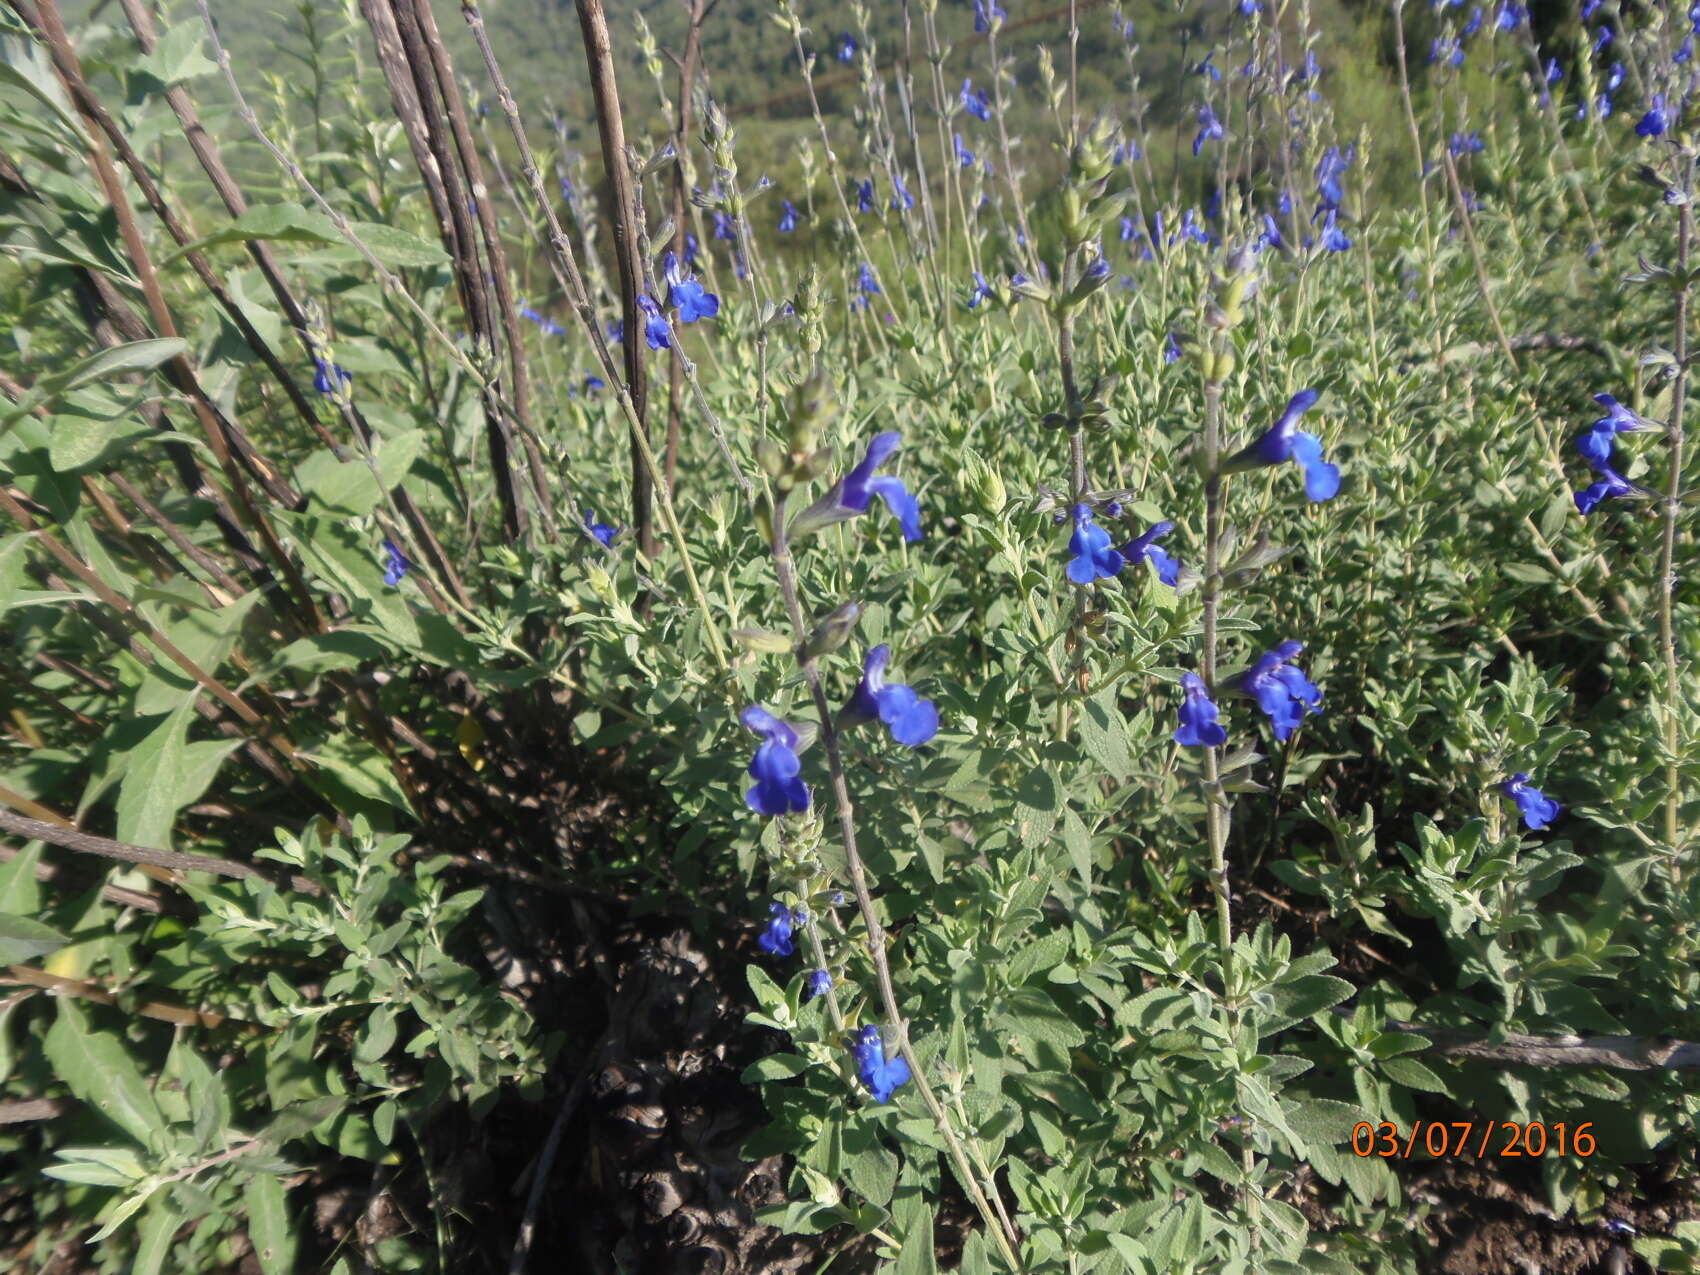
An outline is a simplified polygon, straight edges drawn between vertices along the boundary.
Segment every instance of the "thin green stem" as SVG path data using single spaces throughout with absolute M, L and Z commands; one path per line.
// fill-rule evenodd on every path
M 886 934 L 877 914 L 856 837 L 854 813 L 833 715 L 816 658 L 806 654 L 801 642 L 808 631 L 785 527 L 785 495 L 779 494 L 774 501 L 772 551 L 778 583 L 798 645 L 800 668 L 819 718 L 820 740 L 828 760 L 830 782 L 851 884 L 866 931 L 866 943 L 886 1019 L 896 1035 L 896 1048 L 908 1065 L 914 1083 L 947 1146 L 959 1176 L 1012 1271 L 1022 1271 L 1014 1247 L 1018 1236 L 1002 1226 L 942 1104 L 930 1085 L 909 1040 L 908 1027 L 898 1004 L 886 952 Z M 995 1182 L 987 1181 L 995 1195 Z

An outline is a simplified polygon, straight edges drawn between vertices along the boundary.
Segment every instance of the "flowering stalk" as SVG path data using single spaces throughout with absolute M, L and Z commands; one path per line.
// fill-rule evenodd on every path
M 786 529 L 787 491 L 776 491 L 773 501 L 770 545 L 780 590 L 797 643 L 796 650 L 799 666 L 819 719 L 819 739 L 828 761 L 830 781 L 852 888 L 867 933 L 866 945 L 874 970 L 884 1014 L 896 1036 L 896 1048 L 948 1148 L 961 1181 L 969 1193 L 1010 1268 L 1018 1273 L 1022 1268 L 1013 1247 L 1016 1237 L 1012 1228 L 1007 1234 L 997 1217 L 942 1104 L 930 1086 L 908 1038 L 908 1025 L 899 1008 L 887 958 L 885 932 L 876 912 L 856 839 L 854 815 L 833 712 L 819 671 L 818 657 L 811 653 L 803 640 L 808 632 Z
M 1222 580 L 1220 549 L 1224 509 L 1223 475 L 1220 471 L 1223 384 L 1233 365 L 1232 341 L 1227 333 L 1239 314 L 1239 298 L 1230 290 L 1244 285 L 1230 279 L 1225 313 L 1212 302 L 1207 317 L 1204 365 L 1205 412 L 1202 448 L 1206 511 L 1204 579 L 1202 584 L 1203 640 L 1200 662 L 1204 684 L 1214 687 L 1216 678 L 1219 604 Z M 1229 1040 L 1239 1040 L 1242 1015 L 1239 1005 L 1232 931 L 1231 899 L 1227 881 L 1225 850 L 1231 811 L 1222 790 L 1219 745 L 1206 745 L 1204 752 L 1204 785 L 1206 829 L 1210 863 L 1210 880 L 1217 916 L 1224 1002 Z M 1253 1249 L 1261 1245 L 1261 1190 L 1255 1183 L 1253 1150 L 1248 1138 L 1241 1146 L 1241 1159 Z
M 1667 483 L 1662 512 L 1663 532 L 1660 558 L 1659 614 L 1661 651 L 1665 672 L 1663 738 L 1666 754 L 1665 835 L 1671 858 L 1670 878 L 1673 891 L 1682 878 L 1678 849 L 1679 783 L 1677 707 L 1679 702 L 1679 676 L 1673 620 L 1675 580 L 1674 564 L 1684 457 L 1684 420 L 1688 350 L 1687 329 L 1690 296 L 1689 263 L 1693 226 L 1692 207 L 1686 200 L 1679 205 L 1677 278 L 1673 362 L 1675 377 L 1667 435 L 1669 454 Z M 1694 162 L 1691 157 L 1684 162 L 1682 191 L 1693 191 Z

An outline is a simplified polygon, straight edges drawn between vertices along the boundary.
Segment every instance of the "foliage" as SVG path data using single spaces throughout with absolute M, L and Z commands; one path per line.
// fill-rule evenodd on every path
M 216 1271 L 252 1247 L 263 1270 L 449 1270 L 509 1244 L 455 1218 L 428 1129 L 541 1099 L 600 1065 L 601 1022 L 514 986 L 496 967 L 514 938 L 500 883 L 681 916 L 739 946 L 753 1026 L 787 1038 L 742 1073 L 772 1116 L 743 1152 L 788 1157 L 784 1196 L 754 1220 L 906 1274 L 934 1269 L 947 1219 L 965 1272 L 1416 1271 L 1434 1240 L 1401 1159 L 1353 1153 L 1354 1127 L 1486 1121 L 1597 1129 L 1595 1145 L 1515 1167 L 1554 1215 L 1609 1236 L 1663 1168 L 1692 1162 L 1700 1104 L 1679 1071 L 1472 1061 L 1445 1041 L 1582 1036 L 1698 1040 L 1694 836 L 1700 756 L 1687 654 L 1698 640 L 1684 431 L 1693 279 L 1685 8 L 1547 22 L 1441 5 L 1388 14 L 1240 3 L 1084 13 L 1074 60 L 1065 12 L 1025 30 L 919 6 L 907 77 L 893 66 L 907 10 L 851 11 L 847 76 L 749 123 L 722 110 L 839 66 L 820 19 L 787 4 L 714 16 L 698 136 L 674 139 L 676 15 L 614 21 L 642 226 L 613 225 L 588 125 L 530 130 L 543 204 L 470 28 L 426 41 L 479 85 L 413 137 L 393 115 L 399 65 L 353 6 L 299 9 L 304 84 L 254 67 L 255 13 L 232 10 L 232 83 L 193 7 L 179 5 L 149 53 L 128 26 L 72 25 L 77 68 L 48 23 L 12 17 L 0 41 L 0 472 L 0 615 L 9 653 L 0 801 L 20 849 L 0 866 L 0 943 L 18 990 L 0 1002 L 0 1088 L 6 1101 L 56 1100 L 52 1118 L 0 1126 L 39 1262 L 66 1238 L 89 1241 L 100 1269 Z M 341 1253 L 305 1224 L 309 1190 L 353 1164 L 379 1167 L 429 1198 L 436 1223 Z M 1590 469 L 1567 442 L 1606 392 L 1655 422 L 1611 442 L 1628 494 L 1579 511 Z M 184 101 L 198 106 L 247 207 L 233 208 L 182 130 Z M 1186 677 L 1217 706 L 1227 743 L 1175 742 Z M 1689 1214 L 1634 1247 L 1661 1270 L 1695 1265 Z M 647 366 L 649 439 L 633 428 L 619 325 Z M 514 78 L 528 123 L 545 115 L 538 37 Z M 1517 775 L 1563 807 L 1539 829 L 1503 786 Z M 780 814 L 748 788 L 801 776 L 808 808 Z M 689 228 L 704 308 L 662 252 Z M 520 43 L 520 7 L 490 15 L 497 55 Z M 585 937 L 575 989 L 607 975 Z M 1270 677 L 1295 696 L 1266 730 Z M 1636 134 L 1657 92 L 1675 122 Z

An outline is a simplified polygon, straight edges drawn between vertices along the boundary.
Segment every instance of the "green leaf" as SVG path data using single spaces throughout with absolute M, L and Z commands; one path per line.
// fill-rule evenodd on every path
M 1351 983 L 1336 977 L 1325 975 L 1309 975 L 1282 983 L 1270 990 L 1279 1018 L 1273 1022 L 1266 1020 L 1258 1025 L 1260 1034 L 1269 1034 L 1290 1022 L 1313 1017 L 1353 995 L 1356 990 Z
M 70 940 L 52 928 L 30 917 L 0 911 L 0 964 L 24 963 L 53 952 L 66 945 Z
M 1408 1088 L 1445 1094 L 1450 1092 L 1444 1082 L 1425 1064 L 1414 1058 L 1397 1056 L 1383 1060 L 1381 1070 L 1389 1079 Z
M 1124 782 L 1132 772 L 1132 763 L 1127 744 L 1127 725 L 1116 703 L 1117 691 L 1110 687 L 1083 702 L 1079 725 L 1081 741 L 1088 755 L 1118 782 Z
M 92 382 L 109 380 L 128 372 L 149 370 L 185 352 L 189 346 L 184 339 L 175 337 L 149 339 L 107 348 L 80 360 L 68 369 L 40 377 L 27 393 L 10 406 L 10 410 L 0 415 L 0 431 L 9 428 L 37 407 L 81 386 Z
M 145 1205 L 162 1184 L 156 1181 L 145 1184 L 145 1189 L 124 1199 L 111 1208 L 110 1212 L 104 1213 L 105 1223 L 87 1242 L 92 1245 L 101 1242 L 116 1232 L 120 1226 Z
M 172 1242 L 184 1216 L 176 1210 L 164 1196 L 156 1196 L 138 1225 L 138 1247 L 130 1269 L 130 1275 L 159 1275 L 170 1253 Z
M 274 1149 L 306 1134 L 341 1113 L 348 1100 L 346 1096 L 330 1095 L 290 1103 L 279 1111 L 268 1125 L 255 1138 Z
M 392 268 L 427 268 L 449 264 L 450 259 L 443 248 L 411 233 L 383 223 L 361 221 L 353 225 L 355 234 L 381 263 Z
M 1360 1108 L 1341 1101 L 1313 1098 L 1291 1103 L 1282 1103 L 1288 1125 L 1302 1137 L 1306 1144 L 1339 1147 L 1347 1145 L 1352 1127 L 1363 1119 Z
M 46 1035 L 44 1049 L 56 1075 L 78 1099 L 95 1107 L 144 1146 L 165 1134 L 165 1122 L 140 1071 L 125 1046 L 114 1035 L 90 1030 L 81 1009 L 71 1000 L 59 999 L 56 1020 Z
M 934 1212 L 929 1204 L 921 1208 L 914 1222 L 899 1238 L 902 1242 L 899 1256 L 892 1268 L 893 1275 L 937 1275 L 934 1239 Z
M 363 516 L 371 513 L 384 495 L 372 470 L 364 459 L 340 461 L 328 450 L 319 450 L 296 468 L 296 479 L 304 493 L 312 497 L 322 509 L 352 516 Z
M 1050 1043 L 1065 1049 L 1072 1049 L 1085 1041 L 1084 1032 L 1059 1009 L 1051 994 L 1029 986 L 1003 996 L 997 1019 L 1014 1033 Z
M 321 213 L 291 204 L 274 204 L 249 208 L 242 214 L 213 233 L 186 245 L 166 259 L 167 263 L 190 252 L 231 243 L 258 241 L 334 244 L 341 242 L 341 237 L 331 220 Z
M 69 100 L 55 73 L 46 50 L 35 41 L 19 35 L 8 34 L 0 37 L 0 84 L 8 83 L 20 88 L 44 104 L 80 145 L 84 136 L 77 123 Z
M 183 803 L 177 799 L 187 755 L 186 732 L 194 701 L 192 696 L 150 732 L 133 751 L 123 777 L 116 806 L 118 840 L 147 847 L 170 849 L 173 819 Z
M 201 21 L 190 19 L 168 28 L 160 38 L 152 54 L 138 61 L 138 69 L 156 80 L 160 86 L 167 88 L 193 78 L 217 72 L 218 66 L 201 53 L 201 46 L 205 31 Z
M 807 1060 L 796 1054 L 774 1054 L 763 1058 L 747 1067 L 742 1074 L 742 1081 L 747 1084 L 787 1079 L 801 1074 L 808 1069 Z
M 394 437 L 384 439 L 377 451 L 376 461 L 382 486 L 387 491 L 393 489 L 405 480 L 414 462 L 424 449 L 426 441 L 424 431 L 415 429 Z
M 244 1199 L 248 1215 L 248 1233 L 264 1275 L 290 1275 L 295 1269 L 295 1242 L 290 1228 L 284 1187 L 274 1174 L 259 1172 L 250 1176 L 244 1185 Z

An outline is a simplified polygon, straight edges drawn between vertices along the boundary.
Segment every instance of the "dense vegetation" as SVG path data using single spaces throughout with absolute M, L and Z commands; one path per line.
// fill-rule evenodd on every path
M 934 1271 L 1055 1273 L 1696 1270 L 1700 764 L 1686 370 L 1693 357 L 1696 30 L 1687 5 L 1176 3 L 1005 13 L 997 4 L 609 9 L 610 60 L 588 59 L 575 8 L 392 0 L 255 8 L 8 0 L 0 50 L 0 629 L 7 642 L 0 743 L 0 1249 L 18 1269 L 50 1271 Z

